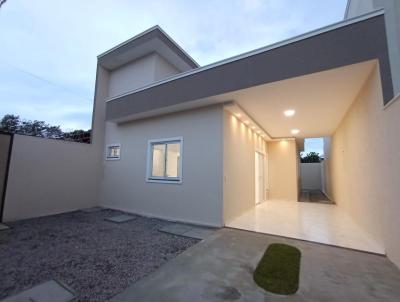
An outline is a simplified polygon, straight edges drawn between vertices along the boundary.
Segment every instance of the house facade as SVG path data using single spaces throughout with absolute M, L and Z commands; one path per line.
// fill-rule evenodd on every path
M 304 138 L 324 137 L 325 156 L 321 188 L 324 193 L 355 221 L 357 225 L 366 230 L 394 263 L 400 266 L 400 243 L 395 222 L 400 209 L 398 184 L 400 180 L 399 129 L 400 104 L 398 95 L 400 91 L 398 30 L 400 7 L 396 1 L 365 1 L 349 0 L 344 21 L 312 32 L 209 65 L 201 67 L 158 26 L 152 28 L 98 56 L 94 107 L 92 145 L 88 146 L 67 145 L 63 142 L 50 143 L 46 150 L 55 156 L 45 163 L 41 162 L 37 138 L 15 138 L 3 214 L 4 221 L 50 214 L 92 206 L 101 206 L 164 219 L 218 227 L 231 226 L 232 221 L 261 204 L 271 201 L 297 204 L 301 194 L 300 154 L 304 146 Z M 37 154 L 38 161 L 28 163 L 23 151 L 29 144 L 32 155 Z M 50 178 L 53 186 L 50 190 L 39 186 Z M 259 211 L 253 219 L 270 219 Z M 62 186 L 66 183 L 77 189 L 72 193 Z M 41 175 L 35 174 L 40 165 Z

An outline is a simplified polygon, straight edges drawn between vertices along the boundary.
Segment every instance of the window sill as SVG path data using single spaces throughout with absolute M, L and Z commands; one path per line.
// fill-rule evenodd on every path
M 146 182 L 151 183 L 155 183 L 172 184 L 182 184 L 182 179 L 173 180 L 161 179 L 154 179 L 148 178 L 147 177 Z

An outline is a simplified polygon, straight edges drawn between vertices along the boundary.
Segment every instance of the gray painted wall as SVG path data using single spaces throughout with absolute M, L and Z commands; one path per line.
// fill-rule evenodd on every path
M 400 0 L 349 0 L 345 16 L 345 18 L 352 18 L 369 12 L 378 9 L 385 8 L 385 21 L 388 44 L 388 49 L 391 69 L 392 71 L 392 77 L 394 92 L 395 95 L 400 93 L 400 21 Z
M 214 106 L 197 110 L 162 116 L 118 125 L 110 124 L 107 128 L 106 144 L 111 143 L 121 143 L 121 160 L 104 161 L 104 175 L 101 205 L 108 207 L 145 215 L 199 224 L 222 226 L 222 183 L 223 113 L 222 106 Z M 174 137 L 183 137 L 183 150 L 182 155 L 183 179 L 182 184 L 146 183 L 146 171 L 148 140 L 169 138 Z

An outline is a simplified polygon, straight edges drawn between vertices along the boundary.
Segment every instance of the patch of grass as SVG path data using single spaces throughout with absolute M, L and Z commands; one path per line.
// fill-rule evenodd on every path
M 300 264 L 301 252 L 295 247 L 283 244 L 271 244 L 267 249 L 256 268 L 253 277 L 257 285 L 270 292 L 282 295 L 288 295 L 296 293 L 298 289 L 299 280 Z

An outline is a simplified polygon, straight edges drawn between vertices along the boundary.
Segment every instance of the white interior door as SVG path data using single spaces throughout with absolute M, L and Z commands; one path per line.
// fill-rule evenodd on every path
M 265 186 L 266 182 L 265 177 L 265 158 L 264 154 L 257 152 L 255 152 L 255 203 L 257 204 L 262 202 L 265 201 L 265 195 L 266 191 Z

